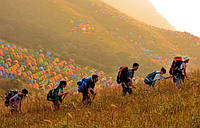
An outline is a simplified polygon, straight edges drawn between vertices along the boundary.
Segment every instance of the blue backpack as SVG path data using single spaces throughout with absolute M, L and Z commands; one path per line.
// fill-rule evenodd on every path
M 87 82 L 91 80 L 93 78 L 89 77 L 87 78 L 85 78 L 77 82 L 77 84 L 79 87 L 78 88 L 78 92 L 83 92 L 85 87 L 86 84 L 87 86 Z
M 155 71 L 149 74 L 145 77 L 144 82 L 147 84 L 152 84 L 153 82 L 154 77 L 155 79 L 156 74 L 159 74 L 161 72 Z

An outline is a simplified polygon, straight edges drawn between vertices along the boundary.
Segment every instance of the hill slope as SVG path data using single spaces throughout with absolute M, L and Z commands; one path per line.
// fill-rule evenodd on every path
M 169 80 L 163 81 L 163 83 L 159 84 L 158 90 L 154 91 L 150 91 L 142 84 L 137 85 L 137 89 L 133 91 L 133 95 L 124 97 L 121 96 L 121 90 L 118 88 L 105 88 L 105 90 L 98 92 L 96 98 L 92 104 L 84 107 L 81 103 L 81 95 L 77 95 L 69 94 L 63 102 L 59 111 L 53 112 L 51 108 L 52 104 L 46 100 L 46 96 L 43 92 L 37 91 L 35 94 L 33 93 L 22 102 L 23 107 L 22 110 L 22 114 L 10 116 L 9 114 L 9 109 L 5 108 L 0 101 L 0 127 L 7 127 L 5 128 L 14 127 L 18 128 L 25 127 L 25 128 L 32 127 L 56 127 L 61 128 L 65 127 L 76 128 L 82 128 L 89 127 L 87 128 L 102 127 L 110 128 L 117 127 L 135 127 L 139 128 L 150 127 L 156 128 L 165 127 L 170 127 L 174 128 L 178 127 L 195 128 L 200 128 L 200 90 L 199 85 L 200 76 L 199 71 L 191 75 L 190 80 L 185 83 L 180 90 L 176 89 L 173 84 Z
M 175 30 L 175 28 L 171 25 L 169 23 L 162 15 L 158 13 L 154 7 L 150 2 L 149 0 L 101 0 L 113 7 L 120 10 L 121 11 L 134 18 L 145 23 L 150 25 L 155 26 L 162 28 L 173 30 Z
M 100 1 L 86 0 L 36 0 L 32 1 L 22 0 L 14 0 L 10 1 L 6 0 L 0 0 L 0 38 L 17 44 L 27 48 L 38 49 L 44 49 L 52 52 L 63 59 L 72 57 L 76 60 L 78 64 L 87 65 L 106 71 L 110 73 L 115 73 L 121 65 L 131 64 L 136 61 L 142 65 L 142 73 L 151 71 L 164 65 L 167 68 L 170 62 L 174 55 L 189 55 L 192 59 L 192 67 L 198 67 L 200 60 L 199 49 L 199 38 L 193 36 L 187 33 L 182 33 L 161 29 L 144 24 L 125 15 L 105 4 Z

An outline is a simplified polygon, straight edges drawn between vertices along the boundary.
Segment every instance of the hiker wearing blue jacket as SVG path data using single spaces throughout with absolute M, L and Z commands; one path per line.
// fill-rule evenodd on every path
M 159 81 L 163 79 L 168 79 L 174 77 L 172 76 L 166 77 L 162 76 L 166 73 L 166 69 L 162 67 L 161 70 L 162 71 L 155 71 L 149 74 L 145 77 L 144 82 L 145 84 L 149 85 L 149 88 L 153 87 L 154 90 L 155 88 L 155 84 Z
M 92 75 L 92 77 L 85 78 L 77 82 L 78 87 L 79 85 L 78 92 L 82 93 L 83 96 L 82 101 L 84 104 L 86 100 L 88 102 L 86 103 L 91 103 L 91 98 L 94 100 L 96 94 L 94 90 L 95 86 L 95 85 L 98 81 L 98 75 Z

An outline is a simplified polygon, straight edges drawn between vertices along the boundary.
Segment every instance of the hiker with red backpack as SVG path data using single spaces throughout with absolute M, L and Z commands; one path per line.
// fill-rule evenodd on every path
M 149 88 L 153 87 L 151 88 L 155 89 L 155 84 L 159 81 L 163 79 L 167 79 L 172 78 L 172 76 L 166 77 L 162 76 L 165 74 L 166 74 L 166 69 L 162 67 L 160 71 L 155 71 L 149 74 L 145 77 L 144 82 L 145 84 L 149 85 Z
M 118 71 L 117 82 L 119 84 L 121 84 L 123 91 L 122 89 L 122 94 L 124 97 L 127 93 L 128 92 L 131 96 L 132 92 L 132 88 L 136 88 L 133 84 L 133 80 L 132 80 L 134 76 L 134 72 L 138 70 L 139 66 L 139 65 L 138 63 L 134 63 L 132 69 L 128 69 L 128 67 L 126 66 L 121 67 L 119 73 Z
M 78 81 L 77 84 L 79 87 L 78 86 L 78 91 L 80 94 L 81 92 L 83 96 L 82 101 L 84 104 L 88 104 L 92 102 L 91 99 L 94 100 L 94 99 L 96 95 L 95 90 L 94 92 L 95 85 L 98 81 L 98 75 L 94 74 L 94 75 L 91 76 L 93 77 L 88 77 Z
M 175 84 L 176 82 L 176 87 L 180 88 L 182 83 L 183 83 L 185 78 L 188 79 L 188 77 L 186 73 L 186 65 L 189 61 L 189 57 L 182 57 L 184 58 L 180 57 L 175 57 L 171 66 L 169 73 L 172 75 L 173 75 L 174 81 Z

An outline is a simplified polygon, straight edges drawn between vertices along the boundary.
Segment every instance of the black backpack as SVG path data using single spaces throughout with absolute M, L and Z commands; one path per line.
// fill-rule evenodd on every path
M 57 88 L 53 88 L 55 89 L 50 90 L 47 95 L 47 100 L 50 101 L 54 100 L 55 98 Z
M 181 66 L 183 62 L 182 59 L 182 57 L 175 57 L 173 61 L 169 72 L 171 75 L 175 75 L 179 73 L 180 74 L 182 74 L 182 69 L 180 69 Z
M 5 102 L 4 103 L 7 108 L 9 106 L 9 102 L 10 98 L 11 98 L 17 94 L 18 94 L 18 91 L 16 90 L 12 90 L 8 92 L 5 97 Z
M 117 77 L 117 83 L 120 84 L 122 82 L 126 82 L 127 81 L 128 67 L 126 66 L 122 66 L 124 67 L 120 67 Z

